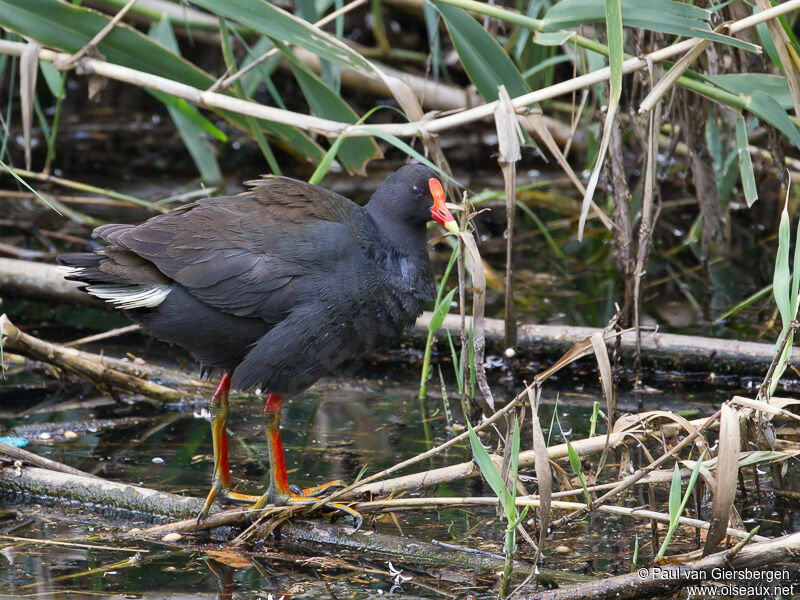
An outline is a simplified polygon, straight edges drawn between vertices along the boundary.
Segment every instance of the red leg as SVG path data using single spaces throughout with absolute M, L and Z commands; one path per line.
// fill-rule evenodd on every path
M 230 479 L 228 449 L 228 439 L 226 425 L 229 409 L 229 402 L 230 380 L 228 374 L 224 372 L 210 402 L 210 409 L 213 418 L 212 427 L 213 448 L 215 460 L 213 477 L 221 482 L 225 488 L 230 488 Z
M 293 493 L 290 488 L 286 471 L 284 452 L 280 431 L 281 402 L 283 398 L 276 394 L 268 394 L 265 403 L 264 412 L 267 434 L 269 439 L 270 483 L 267 491 L 256 503 L 254 508 L 259 509 L 269 503 L 277 505 L 311 505 L 324 504 L 324 501 L 309 496 L 315 495 L 334 487 L 345 487 L 344 483 L 337 480 L 313 488 L 309 488 L 298 494 Z M 356 519 L 356 531 L 360 528 L 362 519 L 359 513 L 348 507 L 335 502 L 329 505 L 352 516 Z
M 234 493 L 230 491 L 231 481 L 229 468 L 228 439 L 226 427 L 227 418 L 229 413 L 229 403 L 230 379 L 227 373 L 224 373 L 210 401 L 209 407 L 212 415 L 212 433 L 214 460 L 214 469 L 212 479 L 212 487 L 198 516 L 198 523 L 206 517 L 218 493 L 222 491 L 227 498 L 252 502 L 256 501 L 257 497 Z
M 264 414 L 269 442 L 270 476 L 270 485 L 276 499 L 286 499 L 291 495 L 285 465 L 284 451 L 280 431 L 280 422 L 282 397 L 276 394 L 268 394 L 264 408 Z

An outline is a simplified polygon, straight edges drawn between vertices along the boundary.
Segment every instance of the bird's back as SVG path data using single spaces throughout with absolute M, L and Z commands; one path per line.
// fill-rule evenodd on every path
M 369 213 L 344 197 L 304 182 L 280 177 L 268 177 L 253 183 L 251 189 L 237 196 L 201 200 L 137 225 L 105 225 L 95 231 L 109 245 L 95 254 L 63 254 L 59 260 L 70 269 L 68 278 L 82 282 L 86 291 L 123 309 L 157 338 L 183 346 L 207 368 L 233 371 L 233 386 L 241 388 L 257 387 L 277 393 L 292 393 L 308 387 L 320 376 L 385 339 L 394 337 L 416 318 L 430 292 L 426 264 L 406 264 L 407 258 L 384 245 Z

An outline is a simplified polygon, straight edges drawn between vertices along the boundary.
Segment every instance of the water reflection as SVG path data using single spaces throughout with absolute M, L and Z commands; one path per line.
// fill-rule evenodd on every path
M 217 537 L 187 538 L 174 543 L 147 543 L 113 538 L 115 533 L 147 524 L 134 515 L 99 514 L 99 507 L 80 507 L 5 498 L 0 503 L 0 598 L 269 598 L 370 597 L 380 593 L 397 597 L 492 597 L 497 581 L 496 574 L 393 562 L 371 558 L 354 552 L 292 546 L 274 537 L 256 549 L 233 549 Z M 57 398 L 46 387 L 36 396 L 4 393 L 3 426 L 35 425 L 55 431 L 66 422 L 132 419 L 125 427 L 81 431 L 73 441 L 32 439 L 30 450 L 113 480 L 134 483 L 176 493 L 204 496 L 210 481 L 212 454 L 210 429 L 198 406 L 165 408 L 144 402 L 119 405 L 106 398 Z M 447 438 L 441 399 L 432 395 L 426 407 L 432 439 L 426 440 L 413 378 L 405 381 L 366 378 L 328 381 L 285 403 L 282 425 L 291 480 L 303 486 L 333 479 L 353 480 L 364 465 L 373 473 L 410 457 Z M 634 535 L 641 537 L 640 553 L 650 555 L 647 523 L 596 515 L 552 540 L 545 567 L 594 576 L 628 571 Z M 399 512 L 366 522 L 367 530 L 427 541 L 433 540 L 502 553 L 502 526 L 492 508 Z M 262 429 L 260 400 L 235 400 L 228 423 L 232 435 L 231 468 L 239 492 L 261 493 L 266 480 L 266 442 Z M 586 435 L 593 403 L 601 397 L 572 380 L 567 391 L 545 390 L 541 415 L 542 426 L 549 428 L 556 411 L 562 430 L 554 424 L 550 443 L 561 443 L 565 431 L 574 439 Z M 689 390 L 646 396 L 647 407 L 710 413 L 729 393 L 699 393 Z M 783 515 L 769 535 L 796 526 L 800 519 L 795 508 L 780 500 L 743 517 L 775 522 L 774 510 Z M 491 494 L 478 478 L 441 485 L 437 494 L 467 496 Z M 433 468 L 469 460 L 469 449 L 462 443 L 424 466 Z M 94 547 L 41 545 L 12 538 L 73 541 Z M 623 410 L 633 409 L 636 400 L 623 394 L 619 403 Z M 463 422 L 456 402 L 451 406 L 456 422 Z M 692 548 L 693 537 L 675 542 Z M 796 465 L 785 479 L 797 481 Z M 530 432 L 523 431 L 523 446 L 529 446 Z M 631 506 L 643 503 L 645 498 L 630 497 Z M 140 548 L 138 556 L 121 547 Z M 397 570 L 412 580 L 397 579 Z

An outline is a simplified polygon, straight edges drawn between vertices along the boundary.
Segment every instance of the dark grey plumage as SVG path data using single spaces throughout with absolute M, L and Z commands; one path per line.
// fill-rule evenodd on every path
M 251 183 L 251 190 L 236 196 L 201 200 L 137 225 L 105 225 L 94 230 L 108 245 L 93 254 L 62 254 L 60 262 L 70 268 L 68 278 L 85 283 L 84 290 L 117 303 L 155 337 L 185 347 L 206 369 L 232 371 L 232 386 L 241 389 L 259 387 L 266 392 L 288 395 L 302 391 L 324 375 L 381 342 L 392 340 L 414 321 L 434 292 L 428 269 L 426 226 L 433 201 L 427 181 L 436 174 L 422 165 L 407 165 L 388 177 L 363 209 L 342 196 L 307 183 L 283 177 L 268 177 Z

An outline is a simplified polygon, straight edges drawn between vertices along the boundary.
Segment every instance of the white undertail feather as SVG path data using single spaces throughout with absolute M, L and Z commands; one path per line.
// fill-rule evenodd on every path
M 102 299 L 120 309 L 151 308 L 160 305 L 170 292 L 169 286 L 161 284 L 97 284 L 86 286 L 85 291 L 92 295 Z
M 80 267 L 76 267 L 60 265 L 56 267 L 57 271 L 64 277 L 71 277 L 76 276 L 78 277 L 84 273 L 84 269 Z

